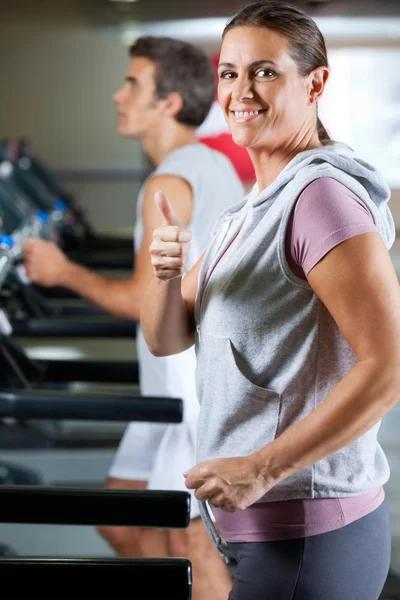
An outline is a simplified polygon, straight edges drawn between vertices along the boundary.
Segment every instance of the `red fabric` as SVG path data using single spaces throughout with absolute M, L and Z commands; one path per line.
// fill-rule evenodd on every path
M 246 149 L 235 144 L 230 133 L 224 132 L 211 137 L 211 136 L 199 138 L 204 144 L 224 154 L 230 159 L 240 178 L 244 182 L 254 181 L 255 177 L 254 168 Z

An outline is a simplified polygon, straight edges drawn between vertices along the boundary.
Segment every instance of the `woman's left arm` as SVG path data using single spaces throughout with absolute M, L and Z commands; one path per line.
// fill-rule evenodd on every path
M 306 417 L 290 428 L 259 452 L 257 457 L 267 468 L 270 461 L 272 478 L 282 479 L 313 464 L 353 442 L 380 421 L 400 399 L 400 285 L 389 254 L 379 233 L 366 233 L 349 239 L 334 248 L 312 269 L 308 276 L 309 284 L 331 314 L 341 332 L 355 353 L 358 361 L 354 367 L 335 387 L 322 403 Z
M 348 239 L 331 250 L 309 273 L 308 280 L 313 290 L 327 308 L 359 360 L 317 408 L 270 443 L 249 457 L 216 460 L 196 466 L 185 485 L 196 488 L 197 499 L 211 498 L 212 503 L 229 511 L 247 508 L 281 480 L 319 461 L 353 442 L 380 421 L 400 399 L 400 285 L 389 254 L 379 233 L 366 233 Z

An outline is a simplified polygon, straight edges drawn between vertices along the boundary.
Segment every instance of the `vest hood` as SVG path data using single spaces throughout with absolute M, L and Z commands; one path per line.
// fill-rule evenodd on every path
M 286 166 L 275 181 L 259 194 L 257 183 L 248 194 L 248 201 L 255 207 L 269 200 L 272 195 L 279 194 L 280 190 L 289 184 L 305 186 L 317 177 L 328 176 L 336 178 L 347 186 L 367 204 L 370 209 L 375 222 L 387 247 L 391 247 L 395 239 L 395 227 L 392 215 L 388 206 L 391 194 L 390 188 L 383 176 L 375 167 L 356 155 L 353 149 L 344 143 L 335 142 L 331 144 L 299 153 Z

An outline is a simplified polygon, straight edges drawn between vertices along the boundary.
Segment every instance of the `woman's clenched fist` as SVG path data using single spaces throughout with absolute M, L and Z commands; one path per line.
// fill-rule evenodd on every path
M 158 209 L 164 220 L 163 224 L 154 231 L 152 243 L 150 247 L 151 262 L 153 266 L 154 273 L 159 279 L 167 281 L 179 277 L 183 276 L 187 256 L 192 235 L 176 215 L 167 197 L 162 191 L 158 191 L 155 195 L 155 201 Z

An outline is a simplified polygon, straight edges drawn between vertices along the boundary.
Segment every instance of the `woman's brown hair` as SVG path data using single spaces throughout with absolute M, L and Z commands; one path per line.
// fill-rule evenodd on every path
M 314 20 L 297 7 L 277 0 L 264 0 L 246 6 L 230 19 L 224 29 L 222 38 L 224 38 L 227 32 L 236 27 L 260 27 L 276 31 L 285 37 L 289 43 L 289 51 L 291 56 L 296 63 L 301 76 L 306 77 L 317 67 L 322 66 L 329 68 L 325 40 Z M 333 142 L 318 116 L 317 117 L 317 130 L 320 142 L 324 145 Z

